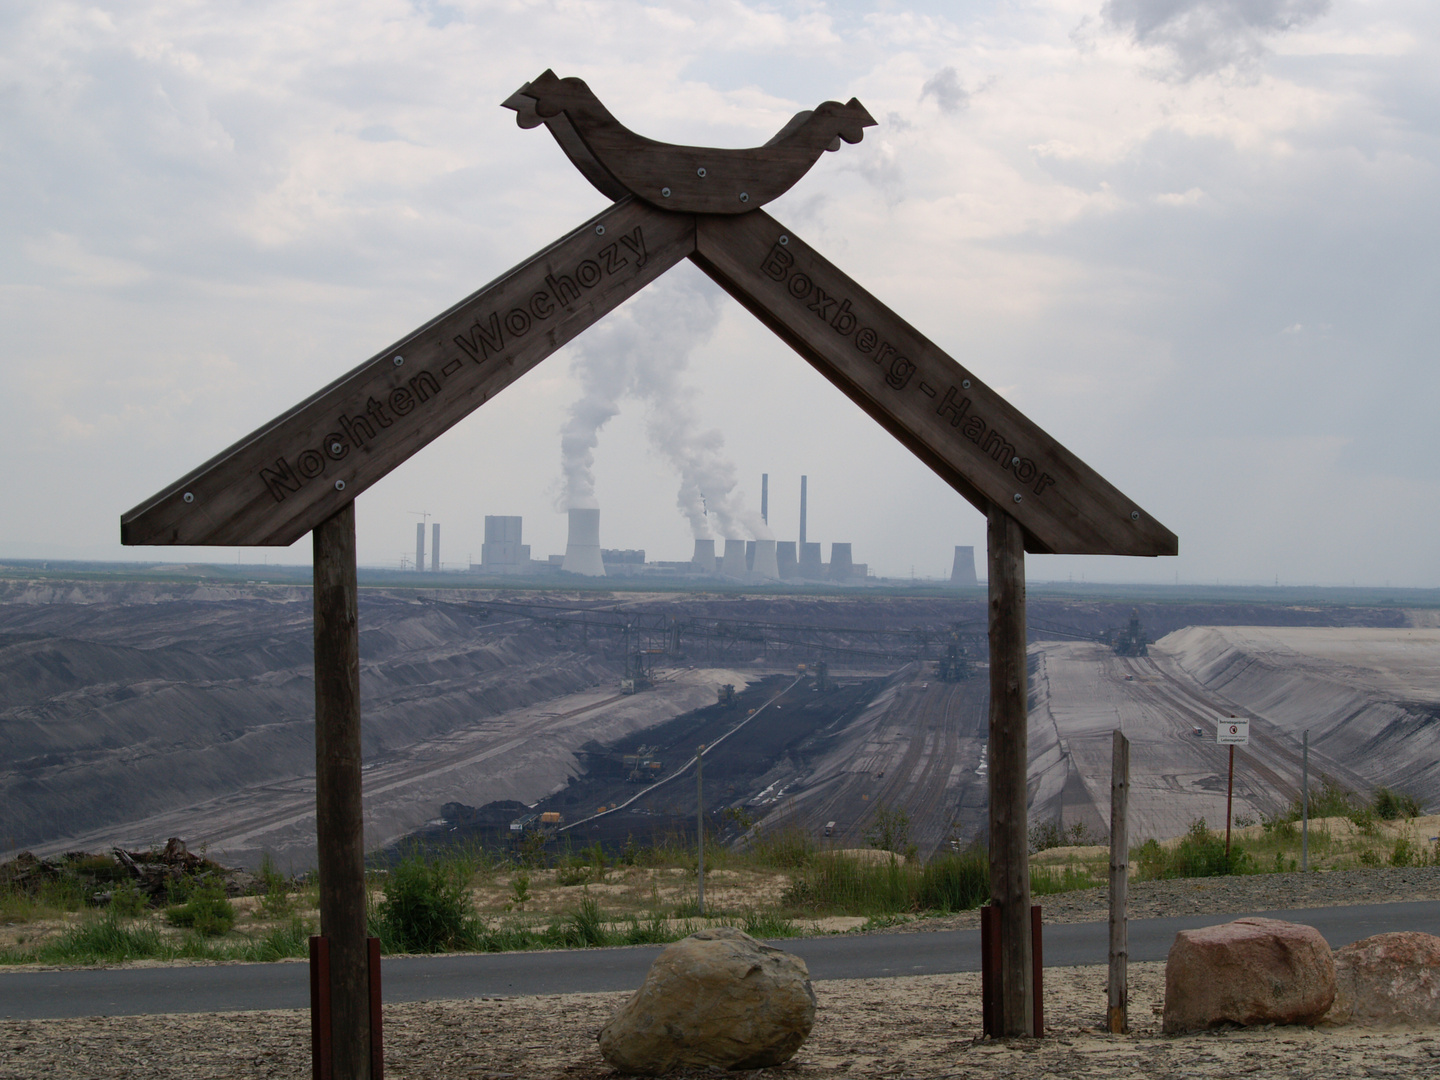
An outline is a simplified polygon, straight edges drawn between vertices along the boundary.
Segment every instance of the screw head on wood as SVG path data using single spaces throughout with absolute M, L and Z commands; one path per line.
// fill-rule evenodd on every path
M 194 502 L 194 496 L 192 492 L 185 492 L 183 496 L 183 501 L 188 504 Z
M 749 201 L 749 196 L 747 192 L 741 192 L 739 195 L 739 202 L 745 203 Z
M 404 361 L 403 356 L 397 355 L 393 358 L 393 365 L 399 367 L 403 365 Z
M 700 166 L 697 170 L 697 176 L 701 178 L 705 178 L 707 174 L 706 168 Z
M 1015 493 L 1013 497 L 1015 503 L 1019 503 L 1022 502 L 1022 495 L 1019 493 Z
M 671 195 L 671 189 L 668 187 L 663 187 L 661 191 L 661 196 L 668 199 Z
M 604 235 L 605 231 L 605 226 L 602 224 L 597 224 L 595 227 L 595 233 L 598 235 Z
M 334 486 L 336 491 L 343 491 L 346 487 L 344 480 L 336 480 Z

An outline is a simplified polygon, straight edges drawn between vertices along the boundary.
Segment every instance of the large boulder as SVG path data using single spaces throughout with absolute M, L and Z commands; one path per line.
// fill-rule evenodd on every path
M 1225 1024 L 1314 1024 L 1324 1017 L 1336 996 L 1335 959 L 1324 937 L 1312 927 L 1272 919 L 1244 918 L 1227 924 L 1179 932 L 1167 958 L 1163 1030 L 1167 1033 L 1201 1030 Z
M 814 1022 L 815 1000 L 805 963 L 799 958 L 759 942 L 733 927 L 703 930 L 665 948 L 653 964 L 642 986 L 599 1033 L 600 1050 L 607 1063 L 620 1072 L 659 1076 L 681 1066 L 712 1066 L 727 1069 L 758 1069 L 788 1061 L 808 1037 Z
M 1352 1023 L 1364 1026 L 1440 1026 L 1440 937 L 1420 932 L 1396 932 L 1372 936 L 1335 951 L 1337 997 L 1325 1020 L 1335 1023 Z

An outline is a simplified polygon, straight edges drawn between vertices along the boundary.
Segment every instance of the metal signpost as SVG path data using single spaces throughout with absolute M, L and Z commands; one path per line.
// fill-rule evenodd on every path
M 1024 553 L 1176 555 L 1177 537 L 963 366 L 760 207 L 793 186 L 826 151 L 859 142 L 874 121 L 858 101 L 830 102 L 796 116 L 770 143 L 747 150 L 678 146 L 648 140 L 622 127 L 581 80 L 545 73 L 506 100 L 522 129 L 544 125 L 581 173 L 614 203 L 600 214 L 121 516 L 122 543 L 136 545 L 286 546 L 309 531 L 316 537 L 317 798 L 323 933 L 331 942 L 332 1048 L 335 1076 L 369 1078 L 369 1011 L 364 1007 L 363 842 L 361 822 L 353 503 L 356 496 L 681 260 L 688 257 L 987 517 L 990 576 L 990 886 L 1001 929 L 998 1014 L 1003 1034 L 1028 1034 L 1034 1017 L 1026 807 L 1027 706 Z
M 1229 762 L 1227 787 L 1226 840 L 1225 853 L 1227 872 L 1229 867 L 1231 844 L 1231 830 L 1235 745 L 1249 745 L 1249 721 L 1238 719 L 1233 716 L 1221 722 L 1217 729 L 1217 744 L 1229 746 Z

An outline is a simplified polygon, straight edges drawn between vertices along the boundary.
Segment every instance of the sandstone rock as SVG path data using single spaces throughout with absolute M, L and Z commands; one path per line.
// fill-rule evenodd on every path
M 667 947 L 654 962 L 642 986 L 599 1033 L 600 1050 L 607 1063 L 620 1072 L 660 1075 L 684 1065 L 714 1066 L 727 1069 L 754 1069 L 777 1065 L 789 1059 L 805 1041 L 814 1023 L 815 1000 L 805 963 L 797 957 L 760 943 L 736 928 L 705 929 Z
M 1372 936 L 1335 951 L 1337 991 L 1335 1002 L 1325 1019 L 1333 1023 L 1352 1023 L 1364 1026 L 1440 1026 L 1440 937 L 1420 932 L 1397 932 Z
M 1336 994 L 1335 964 L 1328 943 L 1315 928 L 1272 919 L 1244 918 L 1224 925 L 1179 932 L 1167 958 L 1163 1031 L 1173 1033 L 1205 1029 L 1229 1022 L 1243 1025 L 1317 1023 L 1329 1010 Z

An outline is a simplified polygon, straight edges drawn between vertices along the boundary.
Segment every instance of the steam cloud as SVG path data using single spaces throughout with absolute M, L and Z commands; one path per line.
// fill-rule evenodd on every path
M 717 429 L 701 430 L 693 403 L 694 393 L 682 380 L 692 349 L 710 338 L 720 322 L 722 295 L 718 289 L 694 275 L 671 273 L 587 331 L 576 343 L 572 369 L 583 389 L 561 429 L 561 490 L 556 509 L 595 508 L 594 459 L 601 429 L 618 413 L 626 397 L 644 402 L 647 411 L 646 432 L 653 447 L 681 475 L 677 504 L 697 538 L 739 538 L 772 539 L 773 535 L 758 514 L 745 508 L 733 462 L 723 453 L 724 437 Z

